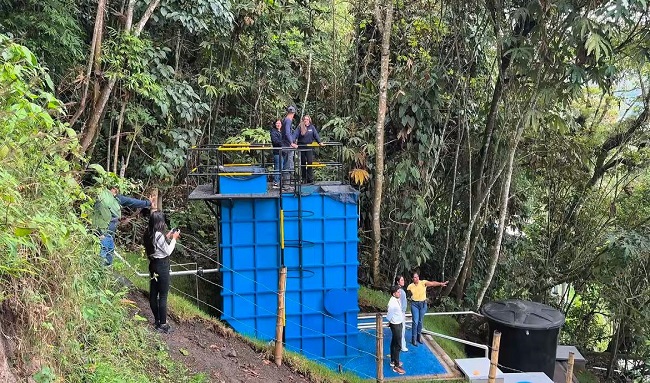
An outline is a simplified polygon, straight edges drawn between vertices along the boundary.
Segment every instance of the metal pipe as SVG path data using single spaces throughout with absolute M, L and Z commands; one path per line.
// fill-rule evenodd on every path
M 425 334 L 435 336 L 454 341 L 471 346 L 482 349 L 485 351 L 485 357 L 489 359 L 489 350 L 488 346 L 464 340 L 459 338 L 453 337 L 446 335 L 437 333 L 427 330 L 423 329 L 422 332 Z
M 199 268 L 195 270 L 176 271 L 170 272 L 170 276 L 187 275 L 199 275 L 205 274 L 216 273 L 221 271 L 222 270 L 218 268 L 212 269 L 205 269 Z M 149 276 L 149 273 L 145 275 Z
M 437 333 L 424 329 L 423 328 L 422 332 L 429 335 L 435 336 L 454 341 L 464 344 L 479 348 L 484 350 L 486 358 L 489 358 L 489 350 L 488 346 L 446 335 Z M 481 314 L 471 311 L 460 311 L 456 312 L 437 312 L 425 313 L 425 315 L 433 316 L 448 315 L 475 315 L 483 317 Z M 362 324 L 358 325 L 358 329 L 371 329 L 375 328 L 374 324 L 370 323 L 368 324 Z M 375 317 L 372 315 L 363 315 L 358 317 L 358 319 L 371 319 Z M 412 313 L 408 313 L 404 316 L 408 317 L 412 317 Z M 412 318 L 410 321 L 412 324 Z
M 457 312 L 429 312 L 425 313 L 425 316 L 429 316 L 448 315 L 465 315 L 469 314 L 478 316 L 483 317 L 483 315 L 482 314 L 471 311 L 459 311 Z M 410 313 L 407 315 L 411 315 Z
M 198 275 L 214 273 L 222 271 L 218 268 L 214 269 L 204 269 L 200 268 L 195 270 L 173 271 L 170 271 L 170 276 L 191 275 Z M 141 273 L 136 269 L 124 258 L 116 251 L 114 251 L 115 256 L 119 258 L 123 262 L 130 268 L 134 271 L 137 276 L 141 277 L 145 277 L 149 278 L 151 274 L 147 273 Z
M 438 333 L 423 329 L 422 332 L 428 335 L 435 336 L 447 339 L 458 342 L 464 344 L 479 348 L 484 350 L 486 358 L 490 357 L 489 356 L 489 350 L 488 346 L 473 342 L 454 337 Z M 357 328 L 361 330 L 370 329 L 368 330 L 377 328 L 374 323 L 369 325 L 361 325 Z M 389 325 L 385 322 L 384 327 L 386 327 Z
M 480 314 L 473 311 L 459 311 L 457 312 L 429 312 L 425 313 L 425 316 L 432 316 L 453 315 L 469 315 L 467 314 L 476 315 L 482 317 L 484 316 Z M 362 315 L 357 317 L 359 318 L 357 319 L 373 319 L 376 317 L 373 315 Z M 412 316 L 411 312 L 406 314 L 407 318 Z

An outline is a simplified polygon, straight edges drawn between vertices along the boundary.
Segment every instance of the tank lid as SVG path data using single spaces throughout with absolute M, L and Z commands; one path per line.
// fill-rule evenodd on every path
M 563 326 L 566 317 L 558 310 L 547 305 L 535 302 L 519 300 L 504 300 L 506 301 L 489 302 L 481 307 L 481 313 L 488 319 L 510 327 L 523 329 L 542 330 L 554 329 Z

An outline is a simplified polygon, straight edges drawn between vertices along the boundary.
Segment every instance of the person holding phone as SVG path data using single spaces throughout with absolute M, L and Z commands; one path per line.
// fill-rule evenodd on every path
M 158 211 L 151 213 L 147 230 L 143 237 L 143 242 L 149 261 L 150 285 L 150 305 L 154 318 L 156 330 L 166 334 L 170 331 L 170 327 L 166 320 L 167 318 L 167 298 L 170 287 L 170 258 L 180 234 L 179 229 L 173 229 L 164 234 L 167 229 L 164 212 Z

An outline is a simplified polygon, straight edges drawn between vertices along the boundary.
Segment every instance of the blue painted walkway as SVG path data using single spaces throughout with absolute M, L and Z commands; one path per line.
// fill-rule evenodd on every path
M 410 351 L 400 353 L 400 359 L 403 363 L 403 367 L 406 371 L 406 375 L 400 375 L 392 371 L 389 363 L 390 343 L 392 335 L 390 329 L 384 328 L 384 378 L 393 378 L 398 376 L 416 378 L 414 377 L 438 374 L 443 374 L 447 372 L 441 363 L 427 345 L 421 344 L 416 347 L 408 343 L 411 331 L 408 327 L 406 331 L 407 346 Z M 376 379 L 376 362 L 374 357 L 376 349 L 376 330 L 360 330 L 358 341 L 358 346 L 360 350 L 359 355 L 354 357 L 322 361 L 323 363 L 337 372 L 340 364 L 344 372 L 353 372 L 362 378 L 371 379 Z

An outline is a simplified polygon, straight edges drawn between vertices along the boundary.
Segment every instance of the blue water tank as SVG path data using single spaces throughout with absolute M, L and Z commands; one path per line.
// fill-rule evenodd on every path
M 313 359 L 351 356 L 357 353 L 358 280 L 358 193 L 348 185 L 317 186 L 303 186 L 300 202 L 295 194 L 282 194 L 284 216 L 284 263 L 287 268 L 285 338 L 287 347 Z M 223 277 L 223 319 L 227 321 L 238 331 L 266 340 L 274 339 L 277 308 L 278 273 L 281 266 L 280 251 L 280 199 L 240 199 L 222 203 L 222 218 L 221 222 Z M 299 231 L 299 219 L 303 227 Z
M 255 166 L 230 166 L 221 170 L 218 177 L 218 194 L 259 194 L 267 192 L 267 178 L 266 171 L 263 167 Z

